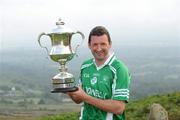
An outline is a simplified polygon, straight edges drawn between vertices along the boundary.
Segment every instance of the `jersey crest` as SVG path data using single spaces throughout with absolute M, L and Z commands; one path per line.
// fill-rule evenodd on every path
M 93 77 L 91 80 L 91 85 L 93 85 L 97 83 L 97 77 Z

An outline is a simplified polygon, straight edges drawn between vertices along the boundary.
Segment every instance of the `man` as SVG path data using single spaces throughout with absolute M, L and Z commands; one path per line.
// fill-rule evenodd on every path
M 125 120 L 125 116 L 124 112 L 125 108 L 125 103 L 128 101 L 129 97 L 129 75 L 127 67 L 119 60 L 117 60 L 114 54 L 110 52 L 111 46 L 112 45 L 110 36 L 106 28 L 105 28 L 101 26 L 96 26 L 90 33 L 88 43 L 89 48 L 93 54 L 94 58 L 88 60 L 83 63 L 81 68 L 80 83 L 81 84 L 78 88 L 78 91 L 73 92 L 69 92 L 68 94 L 72 99 L 74 102 L 79 103 L 83 102 L 83 105 L 81 109 L 81 113 L 80 120 Z

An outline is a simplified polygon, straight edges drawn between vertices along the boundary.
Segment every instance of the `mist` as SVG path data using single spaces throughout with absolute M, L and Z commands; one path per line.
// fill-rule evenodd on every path
M 137 45 L 141 46 L 145 45 L 156 46 L 180 46 L 180 34 L 179 5 L 180 5 L 178 0 L 135 0 L 137 1 L 129 0 L 125 1 L 123 0 L 115 1 L 117 0 L 103 2 L 105 1 L 86 0 L 86 2 L 82 0 L 72 1 L 66 0 L 68 1 L 54 0 L 53 2 L 40 0 L 39 1 L 33 0 L 17 0 L 13 1 L 7 0 L 0 0 L 0 5 L 1 9 L 0 16 L 0 31 L 1 49 L 11 48 L 28 47 L 35 48 L 39 47 L 37 43 L 37 39 L 38 35 L 42 32 L 48 32 L 52 30 L 55 26 L 55 22 L 60 18 L 71 28 L 76 31 L 78 30 L 85 34 L 86 38 L 84 44 L 83 42 L 83 47 L 87 47 L 87 41 L 88 35 L 91 29 L 96 26 L 99 25 L 105 26 L 109 31 L 111 35 L 113 42 L 115 46 L 122 45 Z M 68 4 L 70 2 L 73 4 Z

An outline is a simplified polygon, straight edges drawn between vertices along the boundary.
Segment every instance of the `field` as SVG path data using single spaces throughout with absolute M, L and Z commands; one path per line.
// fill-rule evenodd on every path
M 69 102 L 67 103 L 63 103 L 56 105 L 33 105 L 35 106 L 30 105 L 25 107 L 16 106 L 12 105 L 1 105 L 0 110 L 0 120 L 39 120 L 44 117 L 51 116 L 58 114 L 60 114 L 70 112 L 75 112 L 79 111 L 80 107 L 81 106 L 74 104 L 76 103 Z

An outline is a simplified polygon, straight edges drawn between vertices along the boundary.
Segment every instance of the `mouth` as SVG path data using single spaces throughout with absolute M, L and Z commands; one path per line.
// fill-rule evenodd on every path
M 104 52 L 103 51 L 99 51 L 94 53 L 99 56 L 105 55 L 104 54 Z

